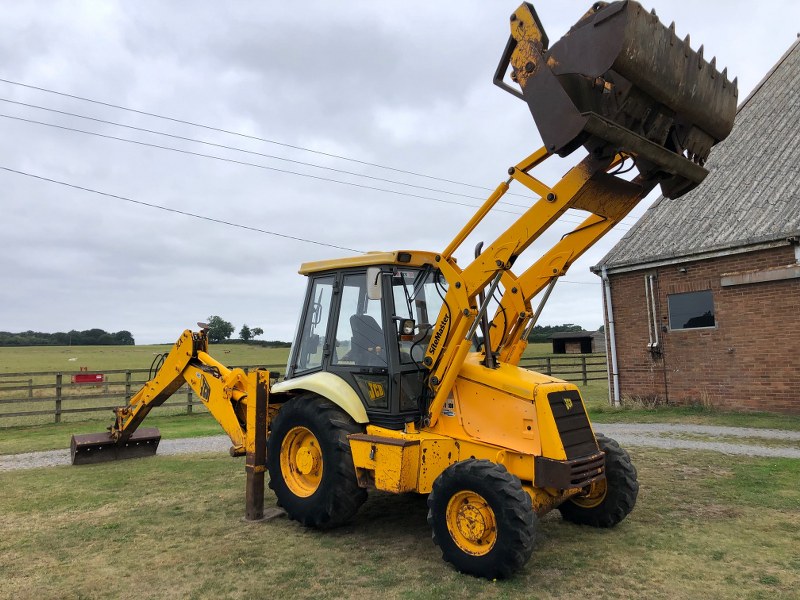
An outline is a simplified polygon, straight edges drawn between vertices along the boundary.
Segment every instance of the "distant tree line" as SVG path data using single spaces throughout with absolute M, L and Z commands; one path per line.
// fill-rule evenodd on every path
M 574 332 L 583 331 L 583 329 L 580 325 L 570 324 L 564 324 L 560 325 L 546 326 L 535 325 L 528 337 L 528 342 L 535 343 L 548 342 L 550 337 L 555 333 L 568 332 Z
M 290 347 L 292 343 L 275 340 L 266 341 L 253 339 L 264 334 L 263 329 L 259 327 L 250 328 L 247 324 L 243 325 L 239 332 L 239 340 L 231 340 L 230 338 L 235 330 L 233 324 L 216 315 L 212 315 L 208 319 L 207 323 L 208 327 L 208 338 L 211 343 L 232 342 L 237 342 L 239 341 L 264 347 Z
M 91 330 L 49 333 L 30 331 L 15 333 L 0 331 L 0 347 L 17 346 L 75 346 L 98 345 L 134 345 L 135 341 L 131 333 L 125 330 L 113 333 L 107 332 L 101 329 L 89 329 Z

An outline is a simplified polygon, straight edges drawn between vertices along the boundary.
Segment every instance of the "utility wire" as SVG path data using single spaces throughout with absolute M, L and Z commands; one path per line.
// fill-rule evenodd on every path
M 325 156 L 355 163 L 419 177 L 492 192 L 491 188 L 397 168 L 312 149 L 257 136 L 168 116 L 132 108 L 117 104 L 102 101 L 16 81 L 0 78 L 0 82 L 95 104 L 146 116 L 226 134 Z M 527 195 L 510 192 L 506 194 L 521 197 L 527 197 Z M 400 183 L 402 185 L 418 186 Z M 370 177 L 365 175 L 358 176 Z
M 471 199 L 483 201 L 485 197 L 454 192 L 438 188 L 433 188 L 390 179 L 383 178 L 288 158 L 209 141 L 131 125 L 33 104 L 0 97 L 0 102 L 26 107 L 113 126 L 170 138 L 267 158 L 352 176 L 439 193 Z M 530 206 L 501 200 L 497 203 L 527 210 Z M 563 218 L 565 222 L 578 223 L 582 222 Z M 531 198 L 522 194 L 513 194 L 517 196 Z
M 248 134 L 168 116 L 132 108 L 117 104 L 105 102 L 81 96 L 58 91 L 11 80 L 0 78 L 0 82 L 57 95 L 112 108 L 182 124 L 197 127 L 208 130 L 298 150 L 369 166 L 415 176 L 473 188 L 492 191 L 488 188 L 476 185 L 392 167 L 313 149 Z
M 249 162 L 167 146 L 74 128 L 0 113 L 0 117 L 63 130 L 108 139 L 159 149 L 246 166 L 329 182 L 398 195 L 434 201 L 447 204 L 451 204 L 473 208 L 478 208 L 477 206 L 467 203 L 421 195 L 330 178 Z M 521 213 L 496 208 L 496 212 L 502 212 L 517 215 Z
M 370 190 L 444 203 L 472 208 L 479 208 L 472 204 L 395 190 L 325 177 L 244 161 L 157 144 L 70 127 L 1 113 L 0 117 L 27 123 L 49 127 L 71 132 L 129 143 L 142 146 L 205 158 L 297 176 Z M 493 212 L 505 213 L 519 216 L 521 213 L 494 207 Z M 582 223 L 562 216 L 559 221 L 570 223 Z
M 15 169 L 0 165 L 0 169 L 12 173 L 63 186 L 141 206 L 152 208 L 214 223 L 282 238 L 350 252 L 365 254 L 365 251 L 338 245 L 267 230 L 211 217 L 168 207 L 94 189 Z M 561 279 L 561 283 L 589 285 L 600 285 L 599 283 L 574 281 Z
M 134 204 L 177 214 L 215 223 L 278 237 L 356 253 L 365 253 L 365 251 L 290 235 L 241 224 L 168 207 L 94 189 L 14 169 L 0 165 L 0 169 L 5 171 L 91 193 Z
M 279 156 L 213 142 L 125 124 L 70 112 L 8 99 L 0 97 L 1 102 L 27 107 L 91 121 L 123 128 L 171 138 L 244 153 L 300 165 L 373 180 L 398 185 L 477 200 L 484 200 L 484 197 L 454 192 L 437 188 L 433 188 L 390 179 L 383 178 L 322 165 L 287 158 Z M 525 209 L 530 208 L 524 205 L 501 201 L 501 203 Z

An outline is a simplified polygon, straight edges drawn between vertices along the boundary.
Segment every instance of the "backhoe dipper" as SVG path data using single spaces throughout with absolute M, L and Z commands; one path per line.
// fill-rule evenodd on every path
M 614 527 L 633 510 L 638 491 L 637 473 L 627 453 L 613 440 L 594 433 L 577 386 L 518 366 L 540 307 L 533 309 L 532 299 L 542 292 L 544 300 L 572 263 L 625 216 L 658 184 L 668 197 L 677 197 L 700 183 L 707 173 L 703 166 L 712 146 L 729 135 L 736 108 L 737 86 L 695 50 L 635 1 L 597 3 L 552 47 L 531 4 L 524 3 L 510 16 L 511 35 L 495 74 L 494 83 L 528 103 L 545 145 L 508 170 L 508 175 L 441 253 L 405 250 L 302 264 L 299 272 L 308 277 L 308 287 L 284 380 L 271 384 L 267 372 L 229 369 L 209 356 L 206 330 L 184 332 L 154 377 L 117 415 L 109 433 L 72 438 L 74 464 L 156 452 L 158 432 L 133 433 L 150 410 L 187 382 L 233 440 L 232 453 L 258 452 L 247 444 L 249 428 L 268 428 L 266 460 L 270 486 L 289 517 L 311 527 L 330 528 L 351 520 L 371 489 L 428 494 L 428 521 L 444 559 L 463 572 L 490 578 L 509 576 L 525 564 L 532 553 L 536 517 L 556 507 L 566 521 L 598 527 Z M 516 180 L 537 197 L 520 217 L 462 269 L 453 255 Z M 570 208 L 586 212 L 586 218 L 520 274 L 511 271 L 518 257 Z M 584 147 L 588 154 L 552 186 L 544 183 L 530 173 L 554 154 L 566 156 Z M 253 413 L 254 398 L 268 399 L 265 414 Z M 634 178 L 621 177 L 626 161 L 638 170 Z

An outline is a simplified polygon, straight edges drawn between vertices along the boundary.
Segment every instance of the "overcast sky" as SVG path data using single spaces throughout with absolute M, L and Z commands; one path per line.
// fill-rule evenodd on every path
M 4 258 L 0 278 L 0 330 L 53 332 L 98 327 L 109 331 L 130 330 L 139 344 L 174 341 L 182 330 L 215 313 L 235 324 L 263 327 L 265 339 L 291 339 L 306 282 L 296 271 L 302 262 L 353 254 L 346 250 L 443 249 L 487 193 L 506 177 L 506 170 L 541 144 L 527 105 L 492 85 L 491 78 L 509 33 L 508 17 L 520 2 L 123 2 L 3 2 L 0 78 L 17 84 L 0 82 L 0 166 L 145 203 L 340 247 L 327 247 L 199 219 L 0 170 L 0 246 Z M 740 101 L 793 42 L 800 27 L 800 3 L 794 1 L 668 1 L 644 3 L 684 35 L 739 78 Z M 602 323 L 600 280 L 589 272 L 655 197 L 650 197 L 621 226 L 575 264 L 553 294 L 540 324 L 575 323 L 594 330 Z M 459 185 L 148 116 L 18 85 L 20 83 L 469 185 Z M 559 38 L 588 8 L 591 2 L 547 0 L 535 4 L 551 40 Z M 459 261 L 465 263 L 476 240 L 490 242 L 522 209 L 506 204 L 466 244 Z M 59 129 L 7 117 L 38 121 L 258 165 L 250 166 Z M 18 102 L 246 150 L 250 153 L 130 129 L 8 102 Z M 581 156 L 577 153 L 539 174 L 551 184 Z M 554 233 L 528 251 L 524 267 L 558 237 Z M 530 194 L 505 198 L 514 205 L 531 203 Z M 393 193 L 316 179 L 326 178 L 400 193 Z M 284 161 L 277 157 L 354 173 L 350 174 Z

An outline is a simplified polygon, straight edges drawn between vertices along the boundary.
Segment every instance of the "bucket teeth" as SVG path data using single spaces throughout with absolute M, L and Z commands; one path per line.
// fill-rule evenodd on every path
M 702 168 L 712 147 L 730 134 L 736 110 L 736 92 L 727 80 L 727 71 L 718 73 L 716 56 L 708 63 L 704 58 L 705 47 L 693 50 L 689 33 L 680 41 L 674 20 L 668 27 L 634 0 L 611 3 L 595 16 L 587 12 L 562 39 L 544 48 L 512 28 L 510 65 L 519 69 L 531 63 L 530 52 L 538 53 L 537 64 L 544 66 L 518 81 L 547 149 L 564 157 L 582 146 L 595 152 L 601 147 L 607 152 L 624 152 L 637 157 L 640 175 L 660 181 L 675 180 L 662 189 L 668 194 L 683 193 L 703 180 L 708 172 Z M 604 94 L 597 81 L 611 82 L 615 94 Z M 540 23 L 527 2 L 519 9 L 531 12 L 530 21 Z

